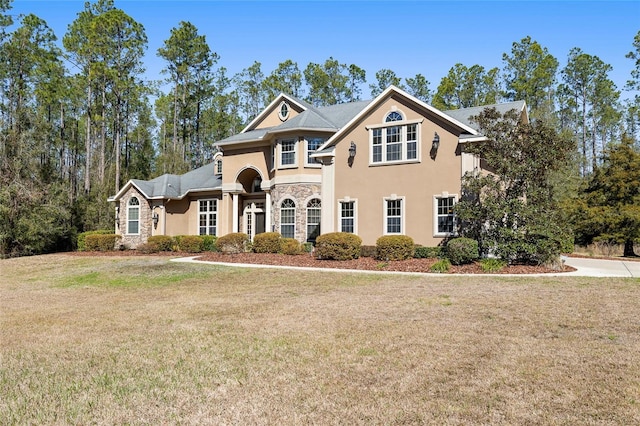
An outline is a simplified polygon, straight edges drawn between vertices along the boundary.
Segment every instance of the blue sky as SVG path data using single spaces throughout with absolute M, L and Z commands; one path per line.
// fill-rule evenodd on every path
M 543 45 L 564 67 L 569 50 L 578 46 L 586 53 L 597 56 L 615 69 L 610 76 L 621 90 L 635 64 L 624 56 L 632 49 L 633 38 L 640 29 L 640 1 L 405 1 L 222 1 L 116 0 L 114 4 L 145 26 L 149 42 L 145 61 L 148 79 L 159 79 L 163 61 L 156 56 L 157 50 L 169 36 L 171 28 L 178 26 L 180 21 L 190 21 L 206 36 L 211 49 L 221 56 L 218 65 L 226 67 L 230 76 L 259 61 L 266 76 L 285 60 L 292 59 L 302 71 L 311 62 L 322 63 L 331 56 L 344 64 L 354 64 L 366 70 L 368 83 L 375 83 L 375 73 L 382 68 L 392 69 L 401 78 L 424 74 L 434 91 L 450 68 L 459 63 L 469 67 L 478 63 L 487 69 L 495 67 L 503 68 L 502 54 L 511 52 L 512 44 L 528 36 Z M 11 14 L 33 13 L 45 20 L 61 40 L 69 25 L 83 8 L 84 0 L 14 0 Z M 369 90 L 367 86 L 363 91 L 363 98 L 369 98 Z

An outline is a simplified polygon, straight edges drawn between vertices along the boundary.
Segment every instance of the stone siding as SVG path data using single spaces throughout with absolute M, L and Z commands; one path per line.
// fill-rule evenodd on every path
M 280 232 L 280 206 L 284 199 L 290 198 L 295 202 L 296 210 L 295 238 L 301 242 L 306 242 L 306 214 L 308 201 L 313 198 L 321 198 L 321 184 L 281 184 L 271 190 L 272 204 L 271 208 L 273 225 L 276 232 Z
M 133 186 L 120 198 L 119 205 L 119 220 L 117 224 L 117 233 L 123 236 L 119 243 L 128 249 L 134 249 L 141 245 L 146 243 L 148 239 L 152 234 L 152 215 L 151 206 L 146 198 L 136 190 L 134 186 Z M 139 234 L 133 235 L 127 233 L 127 209 L 129 201 L 132 197 L 136 197 L 140 203 L 139 224 Z

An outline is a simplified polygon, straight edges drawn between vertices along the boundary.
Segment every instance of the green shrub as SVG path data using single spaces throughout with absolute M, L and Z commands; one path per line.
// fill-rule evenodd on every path
M 377 239 L 376 244 L 377 258 L 381 260 L 405 260 L 413 257 L 415 249 L 415 245 L 412 238 L 404 235 L 386 235 L 388 236 L 383 236 Z
M 174 242 L 171 236 L 164 235 L 158 235 L 149 237 L 147 241 L 148 249 L 154 252 L 168 251 L 172 251 L 173 246 Z M 138 247 L 137 250 L 140 251 L 142 247 Z
M 447 257 L 453 265 L 458 265 L 470 263 L 479 258 L 479 247 L 477 241 L 469 238 L 459 237 L 461 238 L 454 238 L 448 242 L 446 251 Z
M 117 235 L 112 233 L 113 234 L 94 234 L 86 235 L 85 240 L 85 251 L 114 251 L 115 249 L 116 242 L 121 239 L 121 235 Z
M 254 252 L 259 253 L 276 253 L 280 252 L 281 248 L 281 234 L 277 232 L 266 232 L 255 235 L 252 248 Z
M 293 238 L 282 238 L 280 241 L 280 252 L 287 255 L 297 255 L 302 253 L 302 250 L 300 242 Z
M 360 251 L 360 257 L 365 257 L 376 258 L 377 256 L 377 250 L 376 246 L 362 245 Z
M 203 251 L 204 242 L 199 236 L 191 235 L 187 235 L 180 238 L 179 250 L 184 252 L 191 253 L 199 253 Z
M 362 242 L 361 238 L 354 234 L 342 232 L 335 232 L 319 235 L 316 240 L 316 254 L 319 259 L 344 260 L 349 260 L 358 258 L 360 254 L 360 247 Z
M 215 252 L 219 251 L 217 247 L 217 237 L 213 235 L 200 235 L 202 236 L 198 236 L 202 239 L 203 245 L 201 250 L 211 252 Z
M 152 254 L 157 253 L 161 250 L 159 250 L 157 245 L 147 243 L 139 245 L 136 247 L 136 251 L 143 254 Z
M 451 262 L 447 259 L 443 258 L 434 263 L 430 268 L 430 272 L 441 273 L 445 273 L 449 272 L 451 266 Z
M 220 237 L 217 240 L 217 245 L 220 251 L 227 254 L 234 254 L 246 252 L 250 246 L 250 240 L 248 235 L 244 233 L 231 233 Z
M 313 243 L 309 242 L 306 242 L 302 244 L 302 250 L 307 253 L 311 253 L 312 252 L 314 247 Z
M 439 258 L 444 256 L 443 250 L 441 246 L 432 247 L 418 246 L 415 247 L 414 258 Z
M 506 262 L 500 259 L 494 258 L 485 258 L 480 261 L 480 265 L 483 272 L 491 273 L 493 272 L 497 272 L 503 269 L 507 264 Z
M 113 230 L 96 230 L 92 231 L 88 231 L 78 234 L 77 239 L 77 250 L 80 251 L 86 251 L 85 240 L 88 235 L 95 235 L 114 234 Z

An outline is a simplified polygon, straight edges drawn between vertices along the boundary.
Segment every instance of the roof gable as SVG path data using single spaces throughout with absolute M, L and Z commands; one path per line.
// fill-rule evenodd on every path
M 291 106 L 299 113 L 309 109 L 310 105 L 303 101 L 292 96 L 281 93 L 259 114 L 240 132 L 243 133 L 250 131 L 255 130 L 273 113 L 282 102 L 287 102 Z
M 420 100 L 400 89 L 392 85 L 371 101 L 369 101 L 347 122 L 329 139 L 316 151 L 321 151 L 326 149 L 334 144 L 339 140 L 341 136 L 347 132 L 365 116 L 381 105 L 384 101 L 394 95 L 400 96 L 419 109 L 426 111 L 448 122 L 455 127 L 459 128 L 461 132 L 476 135 L 477 131 L 466 124 L 461 122 L 454 118 Z

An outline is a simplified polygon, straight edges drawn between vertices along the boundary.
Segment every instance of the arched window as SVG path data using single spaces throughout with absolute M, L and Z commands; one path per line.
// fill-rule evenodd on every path
M 307 231 L 306 242 L 315 242 L 317 236 L 320 235 L 321 209 L 321 199 L 315 198 L 310 200 L 307 204 Z
M 392 111 L 386 116 L 385 121 L 386 122 L 402 121 L 403 120 L 403 116 L 398 112 L 396 111 Z
M 215 164 L 214 174 L 217 175 L 222 175 L 222 158 L 223 157 L 219 156 L 214 160 Z
M 127 207 L 127 234 L 139 234 L 140 226 L 139 227 L 140 215 L 140 203 L 137 197 L 132 197 L 129 201 Z
M 281 204 L 280 213 L 280 234 L 285 238 L 295 238 L 295 231 L 296 215 L 295 204 L 293 200 L 289 199 L 285 199 Z

